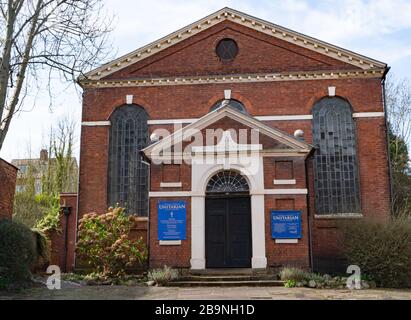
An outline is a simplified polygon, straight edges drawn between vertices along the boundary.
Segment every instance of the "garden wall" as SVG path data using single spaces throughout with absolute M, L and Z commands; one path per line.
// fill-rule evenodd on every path
M 61 209 L 60 222 L 60 226 L 59 230 L 49 232 L 48 236 L 49 236 L 51 243 L 51 250 L 50 265 L 58 265 L 61 269 L 62 272 L 73 272 L 75 265 L 75 252 L 77 217 L 77 194 L 69 193 L 60 194 L 60 205 Z M 64 213 L 64 207 L 69 208 L 69 213 L 67 217 Z
M 3 159 L 0 158 L 0 218 L 7 218 L 11 219 L 12 217 L 13 211 L 14 197 L 16 185 L 16 181 L 18 168 L 9 163 Z

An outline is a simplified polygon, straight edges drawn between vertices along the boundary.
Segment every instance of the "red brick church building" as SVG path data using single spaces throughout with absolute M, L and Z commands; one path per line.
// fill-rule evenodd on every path
M 168 266 L 191 269 L 224 268 L 247 268 L 262 269 L 290 265 L 325 270 L 335 267 L 338 261 L 337 221 L 368 217 L 385 218 L 389 215 L 390 201 L 389 161 L 387 151 L 387 128 L 384 104 L 383 84 L 388 68 L 386 64 L 229 8 L 224 8 L 169 35 L 132 52 L 88 73 L 79 81 L 84 91 L 82 119 L 79 197 L 77 219 L 89 212 L 105 212 L 108 206 L 118 203 L 126 207 L 128 213 L 139 216 L 138 232 L 148 241 L 150 267 Z

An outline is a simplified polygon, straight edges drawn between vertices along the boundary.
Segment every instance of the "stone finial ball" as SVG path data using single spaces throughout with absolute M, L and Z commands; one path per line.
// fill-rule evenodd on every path
M 297 138 L 302 138 L 304 135 L 304 131 L 300 129 L 298 129 L 294 132 L 294 136 Z
M 159 141 L 159 137 L 156 133 L 152 133 L 150 136 L 150 140 L 151 142 L 155 142 Z

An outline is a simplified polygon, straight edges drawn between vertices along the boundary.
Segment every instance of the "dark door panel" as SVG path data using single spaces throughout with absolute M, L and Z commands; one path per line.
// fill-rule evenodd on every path
M 238 197 L 234 198 L 206 198 L 206 268 L 231 267 L 239 267 L 243 268 L 251 266 L 251 258 L 252 254 L 251 249 L 251 222 L 250 197 Z

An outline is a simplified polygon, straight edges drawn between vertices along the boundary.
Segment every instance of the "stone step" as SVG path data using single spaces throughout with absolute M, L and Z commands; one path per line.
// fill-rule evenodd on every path
M 236 287 L 251 286 L 253 287 L 284 286 L 284 281 L 272 280 L 246 280 L 242 281 L 240 280 L 238 281 L 173 281 L 166 284 L 163 286 L 174 287 Z
M 262 269 L 242 268 L 218 268 L 214 269 L 192 270 L 190 270 L 190 275 L 212 275 L 219 276 L 244 275 L 259 275 L 263 274 L 263 275 L 267 274 L 267 269 Z
M 276 280 L 275 276 L 274 275 L 270 275 L 266 274 L 268 275 L 194 275 L 184 276 L 180 278 L 179 277 L 179 281 L 193 281 L 198 282 L 202 281 L 206 282 L 227 281 L 248 281 L 271 280 Z

